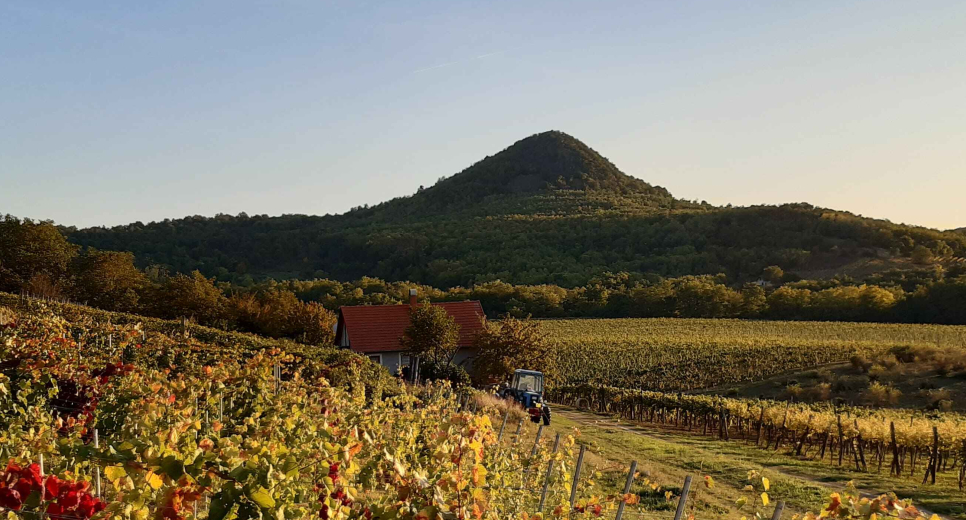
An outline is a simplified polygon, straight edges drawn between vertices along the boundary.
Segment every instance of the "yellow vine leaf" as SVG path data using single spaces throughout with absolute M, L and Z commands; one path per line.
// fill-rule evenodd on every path
M 113 483 L 119 480 L 127 475 L 127 474 L 123 467 L 119 466 L 109 466 L 104 469 L 104 474 L 107 479 Z
M 149 471 L 145 478 L 146 482 L 155 490 L 159 489 L 163 484 L 163 477 L 153 472 Z
M 768 494 L 763 492 L 760 496 L 762 501 L 763 506 L 767 506 L 769 503 L 769 498 Z

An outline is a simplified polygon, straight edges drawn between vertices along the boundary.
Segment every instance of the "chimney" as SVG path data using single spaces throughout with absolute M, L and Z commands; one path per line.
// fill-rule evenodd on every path
M 410 307 L 416 307 L 417 303 L 417 289 L 414 288 L 409 290 L 409 301 Z

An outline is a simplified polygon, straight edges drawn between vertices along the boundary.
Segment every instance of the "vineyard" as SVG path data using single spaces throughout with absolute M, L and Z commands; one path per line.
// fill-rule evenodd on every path
M 830 464 L 854 464 L 856 470 L 882 472 L 885 465 L 891 475 L 898 477 L 923 472 L 922 483 L 936 483 L 937 472 L 957 472 L 960 491 L 966 487 L 966 416 L 952 413 L 934 413 L 929 415 L 909 410 L 876 410 L 856 407 L 834 408 L 829 404 L 811 405 L 761 400 L 734 399 L 715 396 L 678 394 L 581 385 L 556 389 L 553 397 L 555 401 L 608 413 L 614 413 L 631 420 L 669 425 L 725 439 L 746 440 L 764 448 L 790 450 L 797 456 L 812 457 L 822 461 L 828 458 Z
M 849 361 L 855 355 L 873 356 L 895 347 L 925 347 L 966 350 L 966 327 L 957 326 L 822 322 L 792 322 L 704 319 L 565 319 L 542 321 L 542 325 L 559 346 L 556 350 L 555 359 L 562 385 L 588 384 L 662 391 L 686 391 L 764 379 L 782 373 Z
M 185 331 L 171 334 L 148 332 L 136 324 L 117 325 L 84 318 L 72 322 L 40 308 L 13 311 L 0 307 L 0 461 L 0 507 L 8 518 L 179 520 L 195 519 L 400 518 L 417 520 L 486 518 L 593 517 L 661 518 L 647 511 L 639 490 L 673 503 L 674 518 L 694 517 L 694 501 L 687 499 L 687 484 L 679 497 L 632 471 L 619 489 L 605 488 L 595 467 L 583 464 L 585 447 L 572 435 L 542 435 L 526 422 L 506 424 L 511 414 L 495 408 L 477 408 L 447 386 L 403 387 L 373 372 L 370 362 L 355 355 L 321 349 L 313 353 L 207 343 Z M 870 513 L 916 519 L 917 510 L 893 497 L 872 500 L 854 494 L 832 495 L 824 517 L 867 518 Z M 750 475 L 748 496 L 735 497 L 735 515 L 782 514 L 768 498 L 768 480 L 759 475 Z

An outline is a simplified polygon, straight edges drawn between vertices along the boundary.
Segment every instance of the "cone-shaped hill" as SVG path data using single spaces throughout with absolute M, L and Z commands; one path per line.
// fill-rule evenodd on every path
M 609 272 L 625 272 L 633 277 L 723 273 L 733 283 L 757 279 L 766 266 L 778 265 L 787 272 L 822 277 L 863 272 L 908 264 L 914 250 L 926 248 L 943 256 L 966 256 L 966 235 L 892 223 L 804 204 L 726 208 L 675 199 L 667 190 L 626 174 L 581 141 L 556 130 L 530 136 L 415 194 L 330 217 L 300 215 L 191 217 L 155 223 L 66 231 L 72 242 L 104 250 L 133 251 L 140 266 L 157 265 L 169 271 L 188 272 L 195 269 L 227 281 L 252 278 L 325 277 L 348 280 L 365 276 L 421 282 L 439 286 L 465 285 L 495 280 L 515 283 L 580 285 Z

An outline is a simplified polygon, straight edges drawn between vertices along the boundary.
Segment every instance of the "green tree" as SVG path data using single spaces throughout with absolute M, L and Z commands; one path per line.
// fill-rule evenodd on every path
M 762 273 L 762 277 L 763 279 L 776 285 L 779 285 L 782 281 L 784 277 L 784 272 L 781 267 L 774 265 L 765 268 Z
M 293 319 L 295 326 L 293 337 L 304 343 L 322 346 L 331 346 L 334 342 L 334 327 L 337 321 L 337 316 L 322 305 L 314 302 L 300 302 Z
M 809 311 L 812 299 L 812 292 L 807 289 L 800 289 L 784 286 L 771 293 L 768 297 L 767 301 L 770 317 L 781 319 L 801 319 L 806 318 Z
M 74 266 L 73 297 L 92 306 L 114 311 L 135 312 L 138 308 L 139 296 L 148 284 L 148 278 L 135 267 L 133 254 L 125 252 L 101 251 L 90 249 L 77 259 Z
M 400 347 L 411 356 L 418 357 L 423 361 L 437 365 L 450 364 L 458 348 L 459 334 L 460 327 L 443 307 L 434 305 L 421 305 L 410 309 L 410 323 L 400 340 Z
M 936 256 L 943 258 L 951 256 L 954 254 L 954 250 L 943 240 L 938 240 L 933 243 L 932 250 Z
M 767 296 L 765 290 L 759 285 L 752 283 L 747 283 L 742 288 L 740 292 L 741 298 L 739 315 L 743 318 L 756 318 L 762 315 L 767 309 Z
M 220 326 L 224 327 L 228 325 L 228 313 L 226 313 L 227 299 L 213 282 L 196 270 L 190 275 L 179 274 L 167 279 L 156 291 L 152 303 L 152 311 L 157 316 L 169 318 L 192 318 L 205 325 Z
M 521 319 L 506 315 L 501 321 L 485 323 L 475 340 L 475 347 L 479 350 L 473 365 L 476 380 L 482 384 L 503 381 L 510 377 L 515 369 L 526 369 L 543 371 L 548 381 L 552 380 L 555 372 L 550 354 L 552 347 L 552 342 L 547 334 L 540 329 L 540 323 L 529 318 Z
M 914 248 L 911 254 L 911 258 L 914 263 L 920 265 L 924 265 L 933 262 L 933 251 L 926 247 L 921 245 Z
M 77 252 L 77 246 L 70 244 L 57 228 L 50 222 L 35 222 L 28 219 L 21 220 L 6 214 L 0 221 L 0 290 L 12 292 L 24 291 L 44 296 L 59 296 L 65 286 L 70 265 Z

